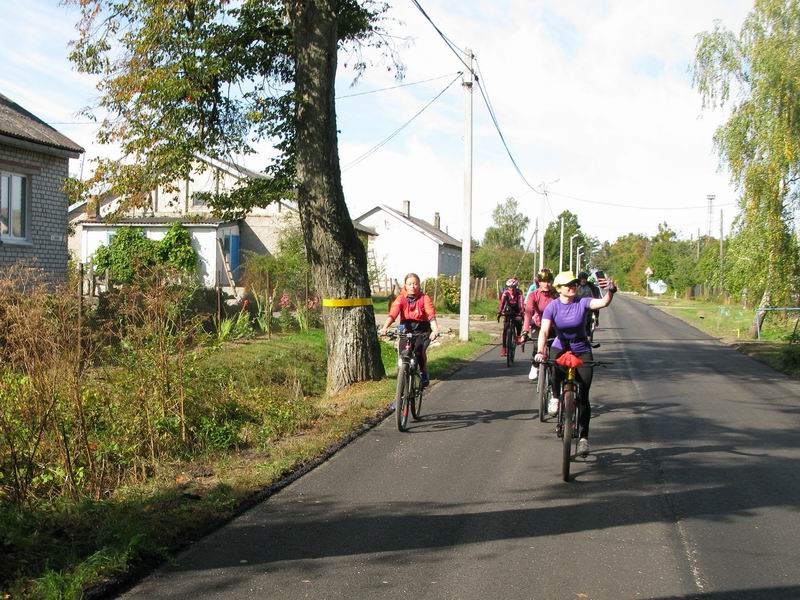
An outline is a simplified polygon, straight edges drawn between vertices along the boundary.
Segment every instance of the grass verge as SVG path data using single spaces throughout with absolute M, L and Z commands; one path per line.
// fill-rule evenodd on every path
M 240 432 L 244 442 L 235 449 L 160 465 L 154 476 L 140 484 L 120 489 L 110 499 L 73 501 L 63 499 L 22 510 L 0 510 L 0 551 L 4 558 L 0 567 L 0 599 L 72 599 L 99 597 L 150 570 L 156 564 L 264 498 L 326 458 L 354 436 L 387 416 L 394 392 L 395 352 L 389 344 L 382 344 L 382 356 L 388 375 L 383 381 L 359 383 L 336 397 L 326 397 L 319 373 L 325 373 L 325 342 L 322 330 L 295 334 L 226 345 L 203 359 L 201 371 L 213 381 L 232 376 L 238 387 L 248 389 L 282 381 L 294 383 L 294 390 L 285 385 L 287 395 L 301 393 L 314 410 L 275 415 L 281 425 L 268 445 L 247 444 L 247 431 Z M 467 344 L 449 340 L 429 350 L 429 369 L 432 379 L 447 375 L 489 342 L 488 334 L 477 331 Z
M 690 300 L 659 297 L 641 298 L 637 299 L 658 308 L 692 325 L 698 329 L 731 345 L 741 352 L 777 370 L 795 378 L 800 378 L 800 344 L 792 342 L 796 324 L 795 318 L 775 315 L 769 315 L 765 321 L 761 333 L 761 341 L 753 340 L 749 335 L 754 316 L 754 310 L 707 300 Z

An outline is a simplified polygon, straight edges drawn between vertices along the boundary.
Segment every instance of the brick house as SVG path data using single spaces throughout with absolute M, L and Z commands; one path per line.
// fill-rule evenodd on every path
M 69 158 L 79 158 L 83 148 L 7 97 L 0 93 L 0 269 L 22 262 L 43 269 L 50 281 L 66 280 L 68 255 L 67 246 L 68 235 L 67 224 L 68 201 L 62 185 L 68 174 Z

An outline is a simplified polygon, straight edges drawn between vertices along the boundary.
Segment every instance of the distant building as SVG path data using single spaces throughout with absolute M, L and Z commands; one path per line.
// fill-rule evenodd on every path
M 373 270 L 381 271 L 386 277 L 400 281 L 407 272 L 415 272 L 423 279 L 440 275 L 452 276 L 460 273 L 461 259 L 461 242 L 441 229 L 441 220 L 438 212 L 434 213 L 432 223 L 411 215 L 411 201 L 404 201 L 402 210 L 397 210 L 385 205 L 379 205 L 355 219 L 355 223 L 367 226 L 377 234 L 369 239 L 368 256 L 373 263 Z
M 70 239 L 70 251 L 75 258 L 84 263 L 90 262 L 99 247 L 107 244 L 120 227 L 135 227 L 141 229 L 148 239 L 161 240 L 174 222 L 181 222 L 190 232 L 193 247 L 198 255 L 198 273 L 204 285 L 230 287 L 229 272 L 238 287 L 246 268 L 247 254 L 275 254 L 278 250 L 280 237 L 285 228 L 299 226 L 299 216 L 295 203 L 281 200 L 252 210 L 243 218 L 226 221 L 216 218 L 204 200 L 204 194 L 228 192 L 249 180 L 267 177 L 232 162 L 198 156 L 187 178 L 175 182 L 169 187 L 177 190 L 166 191 L 163 187 L 151 192 L 148 205 L 142 208 L 130 209 L 119 215 L 120 199 L 109 195 L 92 207 L 86 202 L 77 203 L 70 207 L 69 219 L 73 232 Z M 367 227 L 355 225 L 365 244 L 375 233 Z
M 79 158 L 83 148 L 4 95 L 0 93 L 0 269 L 20 262 L 41 268 L 53 282 L 66 280 L 68 257 L 67 244 L 68 200 L 63 188 L 64 181 L 68 176 L 69 158 Z

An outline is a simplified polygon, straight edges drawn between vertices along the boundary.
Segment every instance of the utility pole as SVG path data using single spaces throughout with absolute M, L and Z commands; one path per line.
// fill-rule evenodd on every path
M 533 239 L 534 239 L 533 248 L 533 266 L 534 278 L 537 271 L 537 256 L 539 233 L 539 221 L 536 217 L 535 223 L 535 227 Z
M 471 49 L 466 48 L 465 51 L 468 68 L 464 75 L 463 85 L 465 92 L 465 127 L 464 144 L 465 148 L 464 201 L 464 223 L 462 237 L 462 250 L 461 273 L 459 335 L 460 341 L 468 341 L 469 335 L 470 285 L 471 249 L 471 219 L 472 197 L 472 173 L 473 143 L 472 124 L 473 102 L 473 55 Z
M 697 243 L 696 256 L 696 260 L 698 260 L 699 262 L 700 252 L 700 228 L 698 227 Z
M 563 260 L 564 238 L 564 218 L 562 215 L 560 226 L 560 240 L 559 263 L 559 272 L 563 271 Z
M 573 269 L 573 241 L 579 234 L 578 233 L 574 234 L 570 237 L 569 262 L 569 270 L 572 271 Z
M 713 205 L 715 198 L 714 194 L 707 195 L 708 205 L 708 231 L 707 233 L 708 237 L 711 237 L 712 230 L 713 216 Z
M 580 246 L 577 248 L 576 255 L 576 271 L 580 273 L 580 268 L 581 262 L 580 260 L 581 256 L 581 252 L 584 247 L 585 246 Z
M 724 295 L 723 270 L 723 211 L 721 208 L 720 213 L 720 235 L 719 258 L 719 268 L 720 270 L 719 275 L 720 293 Z
M 539 271 L 544 267 L 544 241 L 546 229 L 545 221 L 544 216 L 544 199 L 542 202 L 542 217 L 541 221 L 542 225 L 542 228 L 540 232 L 539 243 Z

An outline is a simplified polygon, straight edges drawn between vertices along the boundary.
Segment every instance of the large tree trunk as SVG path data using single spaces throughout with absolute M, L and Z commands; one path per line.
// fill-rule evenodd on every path
M 337 62 L 337 0 L 287 0 L 287 6 L 293 29 L 296 91 L 296 149 L 297 199 L 307 252 L 316 288 L 323 298 L 370 298 L 366 253 L 357 235 L 344 200 L 339 161 L 334 97 Z M 335 393 L 358 381 L 381 378 L 384 374 L 372 305 L 348 308 L 324 307 L 323 313 L 328 355 L 327 389 L 329 393 Z

